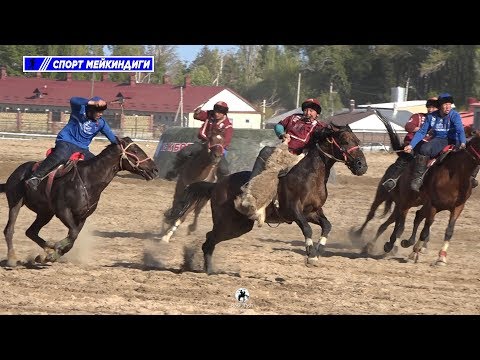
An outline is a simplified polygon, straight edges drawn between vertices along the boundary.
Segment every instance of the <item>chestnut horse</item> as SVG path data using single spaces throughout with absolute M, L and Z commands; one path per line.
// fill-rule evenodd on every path
M 384 244 L 384 251 L 388 253 L 392 250 L 397 239 L 404 231 L 406 217 L 409 210 L 413 207 L 418 207 L 424 204 L 428 195 L 421 187 L 420 192 L 416 192 L 410 189 L 410 185 L 414 165 L 412 160 L 409 165 L 405 168 L 402 175 L 398 180 L 397 185 L 393 190 L 389 192 L 383 187 L 382 183 L 386 180 L 386 175 L 383 176 L 378 185 L 374 200 L 371 205 L 367 218 L 359 229 L 351 232 L 352 237 L 357 238 L 361 238 L 363 232 L 368 222 L 373 218 L 376 211 L 381 204 L 385 202 L 385 207 L 382 216 L 385 216 L 392 208 L 393 204 L 396 205 L 387 220 L 380 225 L 373 240 L 369 241 L 364 248 L 364 252 L 367 253 L 371 251 L 379 237 L 383 234 L 390 224 L 395 223 L 393 231 L 388 242 Z M 380 113 L 379 116 L 386 127 L 389 134 L 392 146 L 399 156 L 410 156 L 401 152 L 403 148 L 397 135 L 386 119 Z M 409 240 L 404 240 L 400 243 L 404 247 L 409 247 L 415 243 L 416 230 L 424 217 L 420 218 L 419 209 L 414 225 L 414 230 Z M 451 155 L 445 158 L 446 153 L 438 158 L 428 170 L 425 177 L 431 172 L 435 173 L 435 168 L 442 165 Z M 419 252 L 426 252 L 428 237 L 422 243 L 421 249 L 415 249 Z M 470 128 L 466 127 L 465 131 L 468 137 L 475 135 L 475 132 Z
M 280 177 L 277 189 L 278 206 L 271 202 L 266 209 L 266 223 L 294 222 L 300 227 L 305 239 L 307 259 L 307 264 L 318 264 L 318 258 L 324 251 L 327 238 L 332 226 L 323 211 L 322 207 L 327 199 L 328 193 L 326 185 L 332 166 L 337 162 L 345 163 L 354 175 L 360 176 L 367 172 L 367 163 L 364 155 L 359 146 L 360 142 L 349 126 L 338 126 L 333 123 L 328 126 L 314 133 L 307 147 L 308 151 L 307 155 L 301 160 L 284 176 Z M 204 255 L 204 270 L 209 274 L 213 273 L 212 256 L 216 245 L 220 242 L 238 237 L 252 230 L 255 222 L 235 209 L 234 199 L 242 192 L 241 187 L 249 181 L 251 171 L 236 172 L 216 184 L 204 182 L 193 183 L 186 189 L 184 195 L 180 201 L 181 207 L 170 214 L 172 221 L 181 217 L 189 209 L 197 203 L 210 199 L 212 212 L 213 229 L 206 234 L 206 240 L 202 247 Z M 322 230 L 320 241 L 315 246 L 312 240 L 312 229 L 309 223 L 318 224 Z
M 110 144 L 99 154 L 91 159 L 74 163 L 70 171 L 57 178 L 50 177 L 46 180 L 42 181 L 36 191 L 25 185 L 25 180 L 31 176 L 34 161 L 25 162 L 14 170 L 5 183 L 0 185 L 0 192 L 5 193 L 8 201 L 9 211 L 8 222 L 4 230 L 8 251 L 7 266 L 12 267 L 18 265 L 13 245 L 14 226 L 21 207 L 24 205 L 37 214 L 36 219 L 26 231 L 26 235 L 41 247 L 47 254 L 37 256 L 36 261 L 44 263 L 56 261 L 71 249 L 87 219 L 96 209 L 102 192 L 108 185 L 119 171 L 124 170 L 137 174 L 148 180 L 152 180 L 157 176 L 158 170 L 153 160 L 135 143 L 128 136 L 118 140 L 118 144 Z M 46 241 L 38 235 L 40 230 L 49 223 L 55 215 L 68 229 L 68 236 L 59 242 Z
M 472 191 L 471 177 L 476 167 L 480 165 L 480 135 L 474 131 L 471 138 L 468 142 L 465 150 L 452 151 L 443 162 L 433 167 L 425 176 L 422 187 L 420 189 L 424 199 L 422 208 L 416 212 L 412 234 L 408 240 L 402 240 L 401 244 L 404 248 L 414 245 L 413 251 L 409 256 L 410 259 L 418 260 L 419 254 L 424 244 L 429 238 L 431 226 L 437 213 L 446 210 L 450 212 L 449 220 L 444 236 L 444 243 L 440 250 L 436 261 L 436 265 L 446 265 L 447 261 L 447 250 L 454 232 L 455 225 L 465 206 L 466 202 L 471 195 Z M 415 244 L 416 233 L 420 223 L 425 218 L 425 223 L 417 242 Z
M 180 218 L 173 222 L 169 221 L 169 215 L 178 205 L 178 200 L 181 198 L 186 187 L 192 183 L 201 181 L 212 182 L 217 182 L 217 168 L 224 151 L 224 137 L 223 133 L 214 128 L 207 142 L 203 144 L 203 149 L 198 154 L 188 158 L 182 166 L 176 183 L 172 205 L 165 213 L 161 240 L 165 242 L 169 242 L 171 238 L 180 225 L 184 222 L 189 213 L 194 209 L 194 218 L 193 223 L 188 226 L 188 233 L 195 231 L 197 227 L 199 214 L 208 201 L 208 199 L 202 202 L 197 203 L 195 207 L 190 209 Z

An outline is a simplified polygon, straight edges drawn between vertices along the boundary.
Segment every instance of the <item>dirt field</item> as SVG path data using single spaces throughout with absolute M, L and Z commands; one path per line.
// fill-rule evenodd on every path
M 265 225 L 239 238 L 219 244 L 214 253 L 215 266 L 228 274 L 209 276 L 200 272 L 182 271 L 185 260 L 193 252 L 193 264 L 199 269 L 202 260 L 201 245 L 207 231 L 211 229 L 210 208 L 205 208 L 199 229 L 195 234 L 187 235 L 186 225 L 180 228 L 169 244 L 158 244 L 163 212 L 169 207 L 175 183 L 159 179 L 149 182 L 125 172 L 120 172 L 105 190 L 96 211 L 88 220 L 72 250 L 57 263 L 36 267 L 21 265 L 14 269 L 5 268 L 6 244 L 2 241 L 0 248 L 0 314 L 476 314 L 480 313 L 480 244 L 478 240 L 479 188 L 475 190 L 457 224 L 448 255 L 448 265 L 444 267 L 431 266 L 442 243 L 448 212 L 441 212 L 432 228 L 430 251 L 416 264 L 404 262 L 411 249 L 400 248 L 395 256 L 379 259 L 361 257 L 359 246 L 348 240 L 348 229 L 362 223 L 369 209 L 378 182 L 385 168 L 396 159 L 393 154 L 367 153 L 368 173 L 361 177 L 354 177 L 343 164 L 335 164 L 336 182 L 329 185 L 329 197 L 324 209 L 333 226 L 325 257 L 321 258 L 319 267 L 311 268 L 304 265 L 304 241 L 299 228 L 295 225 L 282 224 L 275 229 Z M 0 139 L 0 182 L 4 183 L 12 171 L 22 162 L 40 159 L 54 140 L 10 140 Z M 39 247 L 24 235 L 25 231 L 34 219 L 34 213 L 23 207 L 17 221 L 14 242 L 18 258 L 24 261 L 41 252 Z M 66 228 L 55 217 L 39 234 L 48 240 L 60 240 L 66 236 Z M 8 209 L 5 195 L 0 193 L 0 226 L 3 231 L 7 221 Z M 236 301 L 235 294 L 240 287 L 247 289 L 251 298 L 245 303 Z M 140 146 L 153 157 L 157 143 L 141 142 Z M 383 219 L 375 218 L 367 228 L 366 234 L 371 236 Z M 95 140 L 91 148 L 94 153 L 100 152 L 107 143 Z M 409 235 L 414 212 L 410 211 L 403 239 Z M 391 231 L 391 226 L 382 237 L 377 247 L 379 252 Z M 152 268 L 152 259 L 164 269 Z M 319 238 L 319 229 L 314 227 L 315 240 Z

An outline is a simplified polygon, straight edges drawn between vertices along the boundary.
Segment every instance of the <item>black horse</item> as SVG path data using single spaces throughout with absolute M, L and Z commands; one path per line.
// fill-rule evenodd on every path
M 43 262 L 54 262 L 72 248 L 87 218 L 95 211 L 102 192 L 108 185 L 119 171 L 124 170 L 140 175 L 147 180 L 152 180 L 157 176 L 158 170 L 153 160 L 136 144 L 128 137 L 118 139 L 118 144 L 110 144 L 99 154 L 90 160 L 74 163 L 70 170 L 61 176 L 53 180 L 53 174 L 39 185 L 37 191 L 26 186 L 24 181 L 31 175 L 35 162 L 31 161 L 24 163 L 15 169 L 4 184 L 0 184 L 0 192 L 6 193 L 9 207 L 9 213 L 8 222 L 4 230 L 8 251 L 7 266 L 12 267 L 18 265 L 13 245 L 14 226 L 21 207 L 24 205 L 37 214 L 36 219 L 26 231 L 26 235 L 45 250 L 46 256 L 37 256 L 36 261 Z M 57 242 L 46 241 L 39 236 L 40 231 L 54 216 L 58 217 L 68 229 L 68 236 L 62 240 Z
M 301 229 L 305 239 L 307 258 L 308 263 L 315 264 L 324 250 L 328 235 L 332 227 L 322 209 L 328 195 L 326 186 L 331 168 L 337 162 L 344 162 L 353 174 L 359 176 L 365 174 L 367 170 L 367 165 L 365 157 L 359 146 L 359 140 L 351 130 L 349 126 L 338 126 L 334 124 L 330 125 L 315 133 L 308 145 L 308 154 L 284 176 L 280 178 L 277 190 L 278 200 L 278 207 L 272 202 L 266 209 L 266 219 L 267 223 L 295 222 Z M 188 186 L 180 203 L 184 205 L 171 213 L 172 220 L 180 218 L 187 211 L 198 202 L 210 198 L 213 221 L 213 229 L 206 234 L 206 240 L 202 247 L 204 255 L 204 269 L 207 273 L 212 274 L 212 256 L 215 247 L 219 242 L 238 237 L 252 230 L 254 221 L 236 210 L 234 200 L 242 192 L 241 187 L 249 181 L 251 171 L 244 171 L 233 174 L 217 183 L 198 182 Z M 322 229 L 322 235 L 315 247 L 312 240 L 312 229 L 309 222 L 319 225 Z

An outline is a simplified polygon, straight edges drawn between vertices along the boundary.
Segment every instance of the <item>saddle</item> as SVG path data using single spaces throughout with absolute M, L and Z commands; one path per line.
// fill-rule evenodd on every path
M 63 176 L 68 173 L 79 160 L 84 160 L 84 155 L 80 152 L 74 152 L 65 164 L 61 164 L 53 169 L 48 173 L 49 179 L 57 178 Z M 32 173 L 36 170 L 42 162 L 43 160 L 34 164 L 32 168 Z M 54 151 L 54 148 L 49 148 L 46 153 L 46 158 Z
M 427 171 L 433 164 L 437 163 L 440 164 L 446 158 L 449 153 L 455 149 L 455 146 L 451 144 L 450 144 L 446 146 L 445 146 L 440 153 L 436 156 L 430 159 L 427 163 Z

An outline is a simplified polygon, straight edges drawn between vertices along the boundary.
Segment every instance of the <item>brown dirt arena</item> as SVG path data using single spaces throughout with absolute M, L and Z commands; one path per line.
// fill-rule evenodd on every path
M 396 314 L 480 314 L 480 245 L 477 222 L 480 211 L 478 187 L 469 200 L 457 224 L 449 251 L 448 265 L 444 268 L 431 266 L 442 243 L 449 212 L 440 213 L 432 228 L 429 254 L 422 256 L 417 264 L 404 262 L 411 249 L 400 248 L 396 255 L 381 259 L 359 257 L 360 246 L 348 240 L 348 230 L 363 223 L 373 198 L 377 184 L 386 167 L 394 161 L 396 155 L 381 153 L 366 153 L 369 169 L 366 175 L 355 178 L 343 164 L 335 164 L 336 182 L 329 185 L 329 196 L 324 210 L 333 227 L 327 246 L 327 255 L 320 260 L 320 266 L 312 268 L 304 266 L 304 242 L 300 230 L 295 224 L 255 228 L 249 234 L 217 245 L 214 255 L 215 266 L 227 274 L 209 276 L 202 272 L 183 271 L 186 262 L 192 263 L 194 268 L 201 268 L 202 256 L 200 247 L 211 224 L 209 205 L 204 211 L 200 226 L 195 234 L 187 235 L 186 225 L 180 228 L 169 244 L 158 244 L 163 212 L 169 207 L 175 183 L 159 179 L 149 182 L 125 172 L 119 173 L 104 192 L 96 211 L 88 220 L 72 250 L 60 262 L 43 266 L 21 265 L 14 269 L 5 268 L 6 244 L 2 239 L 0 247 L 0 314 Z M 16 140 L 0 139 L 0 182 L 5 182 L 11 172 L 24 161 L 42 159 L 47 148 L 55 143 L 53 139 Z M 34 214 L 23 206 L 17 221 L 14 242 L 18 258 L 24 261 L 39 253 L 40 248 L 23 234 L 34 218 Z M 66 236 L 66 229 L 55 217 L 39 234 L 49 240 L 59 240 Z M 0 225 L 2 232 L 7 222 L 8 210 L 5 194 L 0 194 Z M 251 298 L 245 303 L 239 303 L 234 295 L 238 288 L 247 288 Z M 366 235 L 372 236 L 383 219 L 376 218 L 367 226 Z M 152 158 L 157 144 L 153 142 L 140 142 L 141 146 Z M 90 150 L 98 154 L 107 144 L 97 139 Z M 414 214 L 413 209 L 408 217 L 404 238 L 409 235 Z M 380 240 L 378 252 L 391 233 L 391 226 Z M 314 227 L 315 240 L 319 238 L 319 229 Z M 163 269 L 148 267 L 161 264 Z

